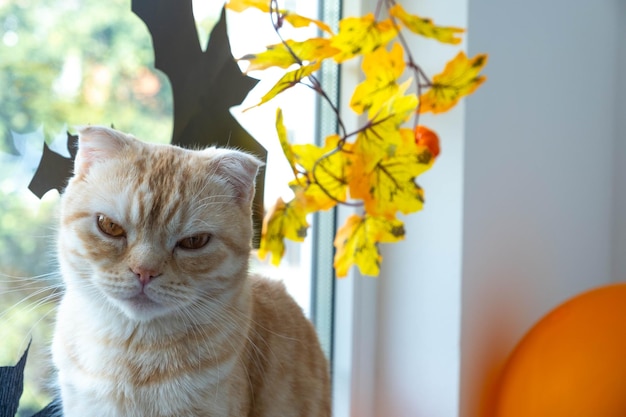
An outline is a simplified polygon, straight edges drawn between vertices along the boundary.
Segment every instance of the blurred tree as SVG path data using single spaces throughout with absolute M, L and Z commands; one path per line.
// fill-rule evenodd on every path
M 129 0 L 112 0 L 105 2 L 93 0 L 71 0 L 46 2 L 39 0 L 22 0 L 14 1 L 0 0 L 0 105 L 0 130 L 6 150 L 8 147 L 10 131 L 23 132 L 33 131 L 42 124 L 47 135 L 59 132 L 65 125 L 98 124 L 111 124 L 149 140 L 167 142 L 171 136 L 172 99 L 167 78 L 152 68 L 153 54 L 149 33 L 141 20 L 131 13 Z
M 20 415 L 28 415 L 44 406 L 51 399 L 43 393 L 46 353 L 53 315 L 55 287 L 58 283 L 53 253 L 58 195 L 53 190 L 40 202 L 26 188 L 39 161 L 44 138 L 49 145 L 69 127 L 87 124 L 111 125 L 149 141 L 166 143 L 170 140 L 172 132 L 172 100 L 169 82 L 165 76 L 153 68 L 153 51 L 149 33 L 143 22 L 131 11 L 130 0 L 53 0 L 0 0 L 0 339 L 0 364 L 10 364 L 20 357 L 31 336 L 33 341 L 27 365 L 25 389 L 20 406 Z M 28 135 L 39 130 L 40 134 Z

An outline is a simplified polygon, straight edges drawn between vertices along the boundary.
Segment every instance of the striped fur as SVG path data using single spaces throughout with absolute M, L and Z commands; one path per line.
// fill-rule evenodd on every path
M 214 149 L 192 151 L 170 146 L 143 143 L 128 135 L 103 127 L 91 127 L 81 130 L 74 175 L 63 195 L 58 253 L 66 290 L 59 308 L 53 344 L 53 360 L 57 369 L 65 417 L 135 417 L 248 416 L 253 417 L 330 416 L 328 367 L 313 328 L 280 283 L 247 274 L 251 235 L 251 204 L 259 161 L 239 151 Z M 209 234 L 208 245 L 189 250 L 179 244 L 184 238 Z M 99 215 L 123 229 L 122 237 L 111 236 L 98 226 Z M 150 271 L 148 282 L 139 271 Z

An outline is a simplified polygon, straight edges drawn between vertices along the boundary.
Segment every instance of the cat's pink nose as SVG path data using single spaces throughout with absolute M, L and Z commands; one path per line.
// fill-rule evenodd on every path
M 153 279 L 159 276 L 160 272 L 153 269 L 139 266 L 140 267 L 135 267 L 131 268 L 132 272 L 135 274 L 143 286 L 147 284 Z

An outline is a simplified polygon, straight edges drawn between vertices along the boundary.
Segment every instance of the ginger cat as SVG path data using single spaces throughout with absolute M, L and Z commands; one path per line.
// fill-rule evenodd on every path
M 169 145 L 147 144 L 121 132 L 102 127 L 88 127 L 81 130 L 74 174 L 62 198 L 58 252 L 65 291 L 59 308 L 52 349 L 65 417 L 251 417 L 330 416 L 330 386 L 327 361 L 321 350 L 314 328 L 280 283 L 248 274 L 248 262 L 252 232 L 251 205 L 259 160 L 243 152 L 224 149 L 187 150 Z

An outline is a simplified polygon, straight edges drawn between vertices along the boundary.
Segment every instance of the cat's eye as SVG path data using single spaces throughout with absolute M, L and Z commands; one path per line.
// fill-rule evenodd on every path
M 126 234 L 125 230 L 119 225 L 113 221 L 108 217 L 104 215 L 100 214 L 97 219 L 97 223 L 100 230 L 105 234 L 109 236 L 118 238 L 119 237 L 124 237 Z
M 182 239 L 177 242 L 177 246 L 183 249 L 199 249 L 207 245 L 210 239 L 210 234 L 199 234 Z

